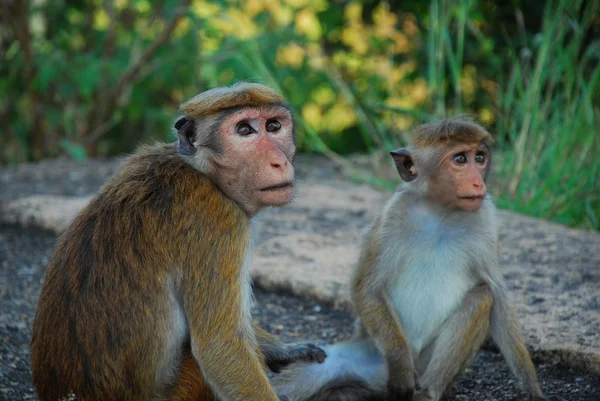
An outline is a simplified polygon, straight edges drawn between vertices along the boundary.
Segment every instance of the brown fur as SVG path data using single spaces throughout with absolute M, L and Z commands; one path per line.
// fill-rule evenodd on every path
M 242 84 L 233 87 L 214 90 L 187 103 L 186 112 L 200 114 L 177 122 L 179 143 L 143 147 L 127 160 L 121 169 L 90 202 L 60 239 L 44 282 L 33 328 L 31 355 L 33 381 L 41 401 L 54 401 L 73 395 L 80 401 L 122 400 L 143 401 L 169 398 L 179 401 L 210 400 L 218 396 L 229 401 L 274 401 L 278 399 L 266 376 L 265 365 L 280 367 L 297 360 L 324 361 L 325 352 L 311 344 L 284 344 L 250 324 L 251 293 L 247 257 L 250 240 L 250 218 L 264 206 L 283 205 L 293 197 L 294 170 L 290 163 L 295 151 L 291 116 L 285 107 L 261 107 L 283 99 L 262 85 Z M 232 107 L 241 107 L 212 121 L 217 129 L 207 134 L 200 115 Z M 234 131 L 243 123 L 254 124 L 255 130 L 250 137 L 243 137 Z M 265 121 L 280 120 L 282 129 L 275 136 L 266 131 Z M 217 153 L 209 144 L 218 142 L 223 148 Z M 219 140 L 197 141 L 210 135 L 217 136 Z M 286 183 L 283 188 L 271 188 Z
M 194 336 L 209 344 L 213 336 L 240 346 L 240 337 L 233 335 L 232 328 L 237 326 L 239 317 L 228 309 L 214 307 L 214 300 L 237 309 L 239 304 L 234 292 L 222 292 L 220 288 L 240 285 L 238 270 L 243 259 L 248 236 L 248 218 L 207 179 L 179 158 L 170 144 L 146 148 L 126 162 L 122 169 L 89 204 L 60 239 L 43 287 L 34 325 L 31 349 L 34 382 L 42 401 L 56 400 L 72 391 L 81 400 L 125 399 L 146 401 L 153 392 L 163 392 L 155 387 L 153 370 L 169 334 L 169 324 L 165 287 L 170 279 L 178 276 L 182 281 L 182 295 L 188 304 L 186 312 Z M 206 364 L 219 364 L 218 355 L 208 354 Z M 210 248 L 198 249 L 198 239 L 212 244 Z M 203 329 L 194 334 L 194 326 Z
M 216 401 L 216 398 L 208 385 L 204 379 L 202 373 L 198 364 L 191 354 L 189 348 L 188 351 L 184 356 L 176 383 L 170 394 L 169 401 Z
M 245 107 L 255 107 L 268 104 L 272 104 L 285 105 L 285 99 L 272 89 L 261 84 L 251 83 L 237 83 L 228 88 L 226 87 L 212 89 L 204 92 L 187 101 L 180 106 L 180 110 L 185 116 L 200 117 L 211 115 L 227 109 L 244 106 Z
M 472 121 L 459 118 L 449 118 L 437 122 L 421 125 L 414 129 L 410 136 L 410 142 L 413 147 L 417 148 L 421 148 L 453 142 L 465 143 L 474 142 L 485 142 L 489 144 L 493 142 L 492 136 L 480 125 Z

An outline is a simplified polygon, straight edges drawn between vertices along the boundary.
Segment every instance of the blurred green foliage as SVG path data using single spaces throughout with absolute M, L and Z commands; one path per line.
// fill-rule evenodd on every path
M 0 94 L 0 163 L 15 163 L 66 154 L 78 160 L 132 151 L 139 142 L 169 138 L 178 103 L 207 88 L 242 80 L 259 81 L 276 88 L 289 99 L 297 119 L 299 149 L 322 152 L 350 168 L 341 154 L 359 151 L 377 155 L 404 143 L 404 134 L 414 125 L 447 115 L 467 113 L 489 127 L 497 139 L 498 203 L 503 207 L 573 225 L 600 229 L 600 1 L 565 0 L 493 2 L 477 0 L 384 1 L 312 0 L 179 0 L 33 0 L 4 2 L 0 10 Z

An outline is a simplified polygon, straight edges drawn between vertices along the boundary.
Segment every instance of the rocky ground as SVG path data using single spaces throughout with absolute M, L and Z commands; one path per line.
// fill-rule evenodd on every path
M 53 232 L 0 224 L 0 342 L 0 400 L 36 400 L 31 385 L 28 348 L 32 321 L 45 268 L 51 256 L 56 237 Z M 263 326 L 286 341 L 312 340 L 318 343 L 330 343 L 350 338 L 352 317 L 345 311 L 331 307 L 329 303 L 297 298 L 279 293 L 257 291 L 254 315 Z M 76 165 L 63 159 L 32 166 L 23 166 L 0 171 L 0 204 L 32 194 L 83 195 L 93 193 L 115 169 L 119 162 L 92 161 L 83 165 Z M 508 252 L 504 259 L 505 264 L 565 263 L 564 281 L 558 274 L 548 279 L 562 293 L 597 284 L 596 260 L 593 251 L 596 241 L 592 240 L 585 246 L 590 248 L 582 255 L 571 255 L 572 243 L 583 241 L 573 234 L 554 241 L 544 236 L 540 252 L 528 253 Z M 490 400 L 505 401 L 522 399 L 513 379 L 502 357 L 493 351 L 481 351 L 475 362 L 456 383 L 454 394 L 447 400 Z M 584 370 L 574 370 L 543 352 L 533 352 L 542 388 L 548 394 L 558 394 L 570 401 L 590 401 L 600 399 L 600 378 Z M 312 220 L 320 221 L 318 230 L 334 234 L 336 224 L 348 223 L 362 226 L 371 217 L 357 211 L 342 214 L 334 209 Z M 299 171 L 299 180 L 307 180 L 315 176 L 321 180 L 329 180 L 335 172 L 329 168 L 320 169 L 320 160 L 311 160 L 312 171 Z M 531 305 L 543 304 L 544 299 L 554 296 L 548 291 L 531 287 L 535 294 L 526 298 L 525 313 Z M 539 233 L 508 224 L 508 229 L 516 235 L 519 243 L 534 240 Z M 598 295 L 585 298 L 584 311 L 599 311 Z M 508 276 L 510 288 L 517 291 L 522 287 L 532 286 L 531 282 L 515 280 Z M 567 312 L 550 310 L 547 315 L 578 322 L 577 316 L 569 317 Z M 262 228 L 266 242 L 275 237 L 279 226 Z M 588 325 L 583 330 L 594 330 Z

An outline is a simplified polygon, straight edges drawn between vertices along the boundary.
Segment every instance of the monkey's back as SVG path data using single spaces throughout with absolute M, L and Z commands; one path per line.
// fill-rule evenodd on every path
M 162 383 L 157 382 L 157 371 L 167 374 L 164 381 L 174 377 L 179 360 L 165 355 L 180 355 L 181 346 L 188 336 L 185 318 L 178 296 L 181 277 L 186 274 L 185 267 L 195 263 L 195 269 L 205 269 L 215 262 L 214 255 L 193 253 L 196 243 L 209 233 L 214 236 L 216 228 L 245 231 L 238 226 L 243 212 L 223 196 L 210 181 L 175 154 L 170 145 L 157 145 L 142 150 L 128 160 L 120 170 L 80 214 L 60 239 L 45 278 L 33 327 L 31 354 L 33 380 L 41 400 L 56 400 L 72 392 L 81 400 L 145 400 L 160 390 Z

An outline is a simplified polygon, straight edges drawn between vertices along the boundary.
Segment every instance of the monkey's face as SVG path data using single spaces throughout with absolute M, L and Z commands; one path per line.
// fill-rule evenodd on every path
M 483 143 L 459 143 L 448 147 L 444 150 L 437 168 L 433 173 L 429 187 L 429 195 L 447 207 L 460 209 L 472 212 L 477 211 L 481 206 L 487 191 L 484 179 L 488 167 L 489 151 Z
M 296 150 L 294 141 L 292 116 L 286 108 L 279 106 L 264 106 L 243 108 L 226 117 L 222 122 L 218 130 L 219 140 L 219 153 L 213 157 L 213 162 L 216 166 L 217 183 L 224 192 L 235 201 L 250 215 L 255 215 L 263 206 L 279 206 L 290 202 L 293 198 L 295 177 L 292 162 Z

